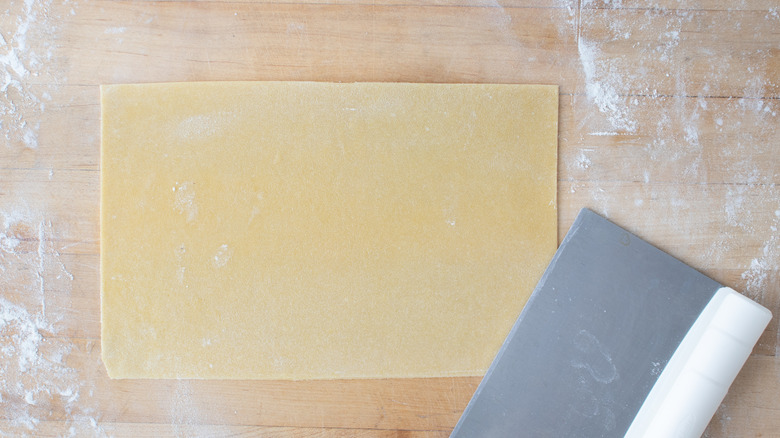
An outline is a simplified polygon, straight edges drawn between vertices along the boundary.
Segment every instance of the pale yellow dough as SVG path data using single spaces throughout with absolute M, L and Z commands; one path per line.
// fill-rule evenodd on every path
M 315 379 L 480 375 L 486 370 L 557 247 L 556 183 L 558 94 L 556 86 L 368 83 L 223 82 L 102 86 L 101 215 L 101 290 L 102 356 L 111 378 Z

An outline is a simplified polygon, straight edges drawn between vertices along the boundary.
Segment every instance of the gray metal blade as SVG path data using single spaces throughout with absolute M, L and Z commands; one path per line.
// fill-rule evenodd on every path
M 660 373 L 691 326 L 719 287 L 718 283 L 589 210 L 582 209 L 464 412 L 450 437 L 620 437 L 624 435 Z

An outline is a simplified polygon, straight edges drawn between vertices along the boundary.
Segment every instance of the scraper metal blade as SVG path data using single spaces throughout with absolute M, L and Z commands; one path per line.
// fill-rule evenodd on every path
M 576 219 L 452 433 L 451 437 L 629 437 L 700 436 L 772 316 L 767 309 L 709 278 L 593 212 L 584 208 Z

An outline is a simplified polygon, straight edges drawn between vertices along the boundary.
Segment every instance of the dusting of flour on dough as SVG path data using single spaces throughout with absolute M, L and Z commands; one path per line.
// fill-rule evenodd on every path
M 210 114 L 202 114 L 194 115 L 180 122 L 176 131 L 179 137 L 186 141 L 190 141 L 207 138 L 219 135 L 229 128 L 231 123 L 236 118 L 235 114 L 228 112 L 217 112 Z
M 174 197 L 173 207 L 176 212 L 185 216 L 187 223 L 196 220 L 198 213 L 198 207 L 195 196 L 194 182 L 186 182 L 178 183 L 173 187 Z
M 217 251 L 213 258 L 214 265 L 219 268 L 224 267 L 228 262 L 233 254 L 233 249 L 226 244 L 222 244 Z

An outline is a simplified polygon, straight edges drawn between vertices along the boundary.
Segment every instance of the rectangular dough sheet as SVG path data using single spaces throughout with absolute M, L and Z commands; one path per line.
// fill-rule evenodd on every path
M 101 328 L 103 360 L 111 378 L 304 379 L 411 377 L 479 375 L 485 372 L 557 247 L 556 177 L 558 87 L 523 85 L 269 82 L 216 82 L 102 86 L 101 207 Z

